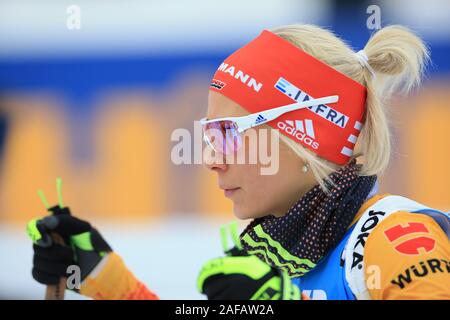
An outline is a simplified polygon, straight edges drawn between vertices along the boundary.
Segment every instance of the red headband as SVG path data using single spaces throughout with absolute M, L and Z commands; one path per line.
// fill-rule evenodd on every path
M 289 112 L 272 121 L 267 123 L 285 135 L 326 159 L 340 165 L 346 164 L 352 155 L 356 140 L 361 130 L 365 108 L 366 90 L 364 86 L 303 51 L 280 37 L 268 31 L 264 30 L 258 37 L 229 56 L 220 66 L 216 72 L 210 86 L 210 90 L 216 91 L 233 100 L 251 113 L 254 113 L 292 103 L 296 100 L 301 101 L 333 95 L 339 95 L 339 102 L 328 105 L 320 105 Z

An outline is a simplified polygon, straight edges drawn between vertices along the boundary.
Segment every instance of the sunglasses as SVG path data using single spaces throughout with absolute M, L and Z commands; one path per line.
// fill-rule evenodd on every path
M 204 118 L 200 120 L 203 132 L 203 139 L 207 145 L 217 152 L 227 155 L 237 151 L 242 145 L 242 139 L 241 134 L 249 129 L 263 124 L 273 120 L 288 112 L 323 104 L 336 103 L 339 99 L 339 95 L 334 95 L 291 104 L 240 117 L 227 117 L 211 119 Z

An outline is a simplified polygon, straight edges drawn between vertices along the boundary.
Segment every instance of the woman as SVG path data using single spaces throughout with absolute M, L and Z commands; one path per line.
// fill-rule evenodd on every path
M 329 31 L 310 25 L 291 25 L 264 32 L 256 39 L 227 58 L 214 75 L 209 98 L 208 121 L 203 121 L 207 140 L 220 159 L 207 159 L 209 169 L 217 173 L 219 185 L 233 202 L 237 218 L 255 218 L 240 236 L 245 252 L 256 255 L 263 261 L 288 273 L 299 288 L 314 298 L 345 299 L 370 299 L 450 298 L 449 256 L 450 250 L 448 239 L 449 224 L 447 216 L 403 197 L 377 193 L 376 177 L 387 167 L 391 150 L 385 103 L 391 92 L 407 91 L 419 83 L 425 61 L 428 57 L 426 48 L 420 39 L 405 28 L 393 26 L 378 31 L 368 42 L 364 50 L 356 53 Z M 250 153 L 249 144 L 244 148 L 238 148 L 248 133 L 237 133 L 240 120 L 216 121 L 225 117 L 265 114 L 266 119 L 272 109 L 299 101 L 338 95 L 339 102 L 322 105 L 311 105 L 268 119 L 267 124 L 257 126 L 254 130 L 279 129 L 281 142 L 279 149 L 279 171 L 273 175 L 260 175 L 260 165 L 232 164 L 233 154 Z M 212 298 L 229 285 L 230 280 L 222 278 L 198 285 Z M 256 88 L 243 81 L 241 69 L 260 85 Z M 209 130 L 224 130 L 225 142 L 210 134 Z M 220 269 L 205 276 L 224 274 Z
M 397 26 L 386 27 L 373 35 L 363 50 L 355 53 L 344 42 L 328 31 L 312 25 L 290 25 L 261 33 L 257 38 L 231 55 L 220 65 L 211 82 L 207 118 L 202 120 L 209 156 L 205 160 L 207 168 L 217 173 L 219 186 L 233 202 L 235 215 L 241 219 L 254 219 L 235 242 L 236 247 L 226 251 L 227 256 L 207 262 L 199 274 L 198 289 L 212 299 L 300 299 L 300 289 L 303 298 L 356 299 L 450 299 L 450 245 L 448 239 L 450 223 L 447 215 L 403 197 L 378 193 L 376 180 L 388 164 L 391 149 L 385 103 L 392 92 L 408 91 L 419 83 L 428 53 L 422 41 L 407 29 Z M 95 298 L 155 298 L 152 293 L 136 280 L 97 232 L 88 225 L 66 214 L 52 216 L 32 222 L 29 230 L 38 230 L 40 235 L 55 231 L 76 240 L 80 234 L 88 234 L 89 245 L 74 245 L 80 252 L 89 251 L 92 257 L 89 262 L 76 261 L 85 271 L 80 292 Z M 73 262 L 70 250 L 54 244 L 49 249 L 35 244 L 34 277 L 42 283 L 56 283 L 66 265 Z M 253 148 L 266 148 L 276 153 L 279 159 L 278 171 L 263 175 L 263 163 L 236 163 L 235 158 L 247 159 Z M 280 138 L 280 144 L 263 140 L 265 131 Z M 58 260 L 59 268 L 54 267 L 50 261 Z

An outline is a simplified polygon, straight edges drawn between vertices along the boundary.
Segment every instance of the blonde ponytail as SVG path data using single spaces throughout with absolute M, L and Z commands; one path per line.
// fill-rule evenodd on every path
M 390 158 L 391 150 L 390 135 L 386 105 L 394 92 L 407 92 L 420 83 L 424 68 L 429 57 L 427 47 L 420 38 L 407 28 L 395 25 L 386 27 L 378 31 L 372 36 L 363 50 L 370 68 L 361 63 L 361 59 L 349 46 L 330 31 L 313 25 L 303 25 L 295 24 L 276 28 L 271 31 L 300 48 L 318 59 L 367 87 L 366 111 L 364 124 L 355 148 L 354 157 L 363 156 L 361 175 L 368 175 L 381 174 L 386 168 Z M 319 184 L 327 191 L 324 181 L 331 172 L 339 168 L 337 165 L 323 159 L 289 139 L 280 135 L 281 140 L 288 145 L 303 159 L 308 162 Z
M 369 40 L 364 49 L 368 59 L 368 63 L 375 73 L 373 78 L 365 71 L 364 76 L 364 83 L 367 89 L 366 117 L 359 141 L 359 151 L 364 157 L 364 162 L 362 174 L 366 175 L 379 174 L 385 170 L 390 159 L 391 145 L 387 105 L 389 99 L 393 93 L 407 93 L 420 83 L 425 65 L 429 58 L 427 47 L 419 37 L 405 27 L 393 25 L 383 28 L 374 34 Z

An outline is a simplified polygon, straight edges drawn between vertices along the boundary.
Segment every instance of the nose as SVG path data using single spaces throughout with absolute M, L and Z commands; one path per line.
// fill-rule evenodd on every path
M 227 170 L 228 166 L 225 162 L 225 157 L 222 153 L 216 152 L 214 152 L 208 145 L 204 151 L 203 156 L 203 165 L 208 169 L 214 171 L 220 172 L 224 172 Z

